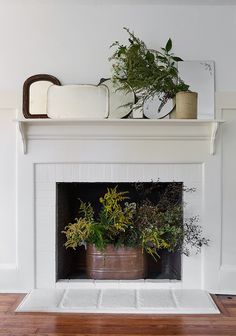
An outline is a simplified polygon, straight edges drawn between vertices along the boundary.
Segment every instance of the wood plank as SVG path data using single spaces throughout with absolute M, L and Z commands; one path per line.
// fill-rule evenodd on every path
M 197 336 L 195 335 L 208 336 L 212 335 L 221 336 L 236 336 L 236 297 L 222 296 L 213 296 L 221 311 L 221 315 L 135 315 L 77 314 L 29 313 L 15 313 L 14 310 L 23 298 L 23 294 L 0 294 L 0 336 L 26 336 L 93 336 L 97 335 L 108 336 L 136 336 L 134 335 L 151 336 L 156 335 L 163 336 L 178 335 Z

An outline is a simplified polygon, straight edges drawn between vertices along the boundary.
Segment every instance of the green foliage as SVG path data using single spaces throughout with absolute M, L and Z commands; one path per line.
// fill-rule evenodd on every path
M 65 227 L 65 231 L 61 231 L 66 235 L 67 242 L 66 240 L 65 246 L 66 248 L 70 247 L 74 249 L 76 249 L 78 246 L 85 245 L 91 234 L 94 222 L 94 212 L 92 207 L 90 203 L 87 204 L 81 201 L 80 205 L 79 214 L 82 217 L 76 218 L 74 223 L 70 223 Z
M 126 233 L 133 231 L 133 226 L 134 216 L 136 209 L 136 205 L 133 203 L 123 202 L 128 199 L 127 192 L 118 192 L 117 187 L 109 189 L 108 187 L 106 194 L 98 200 L 101 204 L 101 208 L 98 217 L 94 220 L 94 212 L 92 206 L 81 201 L 79 213 L 82 216 L 78 219 L 76 218 L 74 223 L 69 223 L 63 232 L 66 236 L 67 241 L 66 241 L 65 246 L 75 248 L 78 246 L 88 243 L 94 244 L 99 250 L 103 250 L 108 244 L 112 244 L 116 246 L 126 245 L 127 247 L 135 243 L 132 241 L 136 239 L 136 234 L 131 234 L 129 239 Z
M 160 200 L 154 205 L 147 197 L 138 204 L 129 202 L 128 192 L 118 192 L 117 187 L 113 188 L 108 188 L 104 196 L 99 198 L 100 210 L 97 216 L 94 215 L 94 211 L 90 203 L 84 203 L 80 199 L 79 218 L 76 218 L 74 223 L 69 223 L 62 232 L 66 235 L 66 240 L 65 247 L 75 249 L 79 246 L 89 244 L 94 244 L 98 250 L 102 251 L 109 243 L 117 247 L 121 246 L 140 247 L 155 258 L 159 256 L 158 251 L 163 249 L 172 252 L 179 251 L 189 256 L 190 249 L 196 249 L 196 253 L 200 251 L 202 245 L 208 245 L 209 240 L 203 237 L 201 227 L 197 224 L 198 218 L 194 217 L 187 219 L 183 224 L 183 209 L 179 201 L 180 190 L 183 190 L 182 184 L 172 183 L 166 189 Z M 135 185 L 140 193 L 145 192 L 141 182 Z M 171 47 L 170 42 L 167 48 Z M 145 190 L 146 194 L 150 191 Z
M 84 203 L 84 202 L 80 200 L 80 205 L 79 214 L 81 214 L 87 222 L 92 224 L 94 221 L 94 211 L 90 203 Z
M 142 241 L 142 245 L 143 249 L 145 249 L 147 253 L 151 254 L 153 257 L 158 256 L 158 250 L 165 249 L 170 252 L 174 252 L 181 246 L 183 238 L 183 228 L 182 224 L 183 212 L 182 207 L 178 205 L 173 205 L 166 210 L 160 210 L 159 205 L 154 205 L 146 201 L 137 209 L 136 221 L 138 226 L 141 233 Z
M 102 197 L 100 199 L 100 203 L 102 204 L 102 208 L 100 212 L 100 222 L 107 227 L 107 233 L 110 239 L 114 240 L 120 233 L 125 232 L 128 226 L 132 224 L 135 209 L 132 203 L 125 202 L 124 207 L 121 202 L 129 197 L 125 196 L 128 192 L 117 192 L 117 187 L 114 188 L 108 189 L 107 193 Z
M 65 246 L 66 248 L 70 247 L 74 249 L 74 250 L 79 246 L 83 245 L 89 237 L 91 232 L 91 224 L 87 222 L 85 218 L 75 218 L 75 222 L 74 223 L 70 223 L 65 227 L 65 231 L 62 231 L 62 233 L 65 233 L 67 241 L 66 240 Z
M 112 61 L 113 74 L 112 75 L 113 81 L 118 84 L 120 88 L 126 91 L 130 91 L 131 88 L 135 93 L 139 100 L 137 107 L 141 106 L 143 104 L 144 100 L 157 95 L 163 104 L 170 98 L 174 98 L 177 92 L 189 90 L 189 86 L 184 83 L 179 76 L 176 62 L 183 60 L 171 52 L 172 48 L 172 39 L 167 40 L 166 46 L 159 51 L 148 49 L 144 42 L 137 37 L 129 29 L 124 28 L 129 35 L 129 45 L 120 44 L 117 40 L 111 47 L 116 47 L 115 51 L 109 60 Z
M 183 227 L 183 233 L 184 231 L 183 239 L 183 243 L 180 248 L 180 251 L 187 256 L 189 256 L 191 251 L 194 250 L 198 253 L 200 252 L 202 246 L 204 245 L 208 246 L 209 244 L 209 239 L 205 238 L 202 234 L 202 230 L 201 226 L 197 224 L 199 220 L 198 216 L 194 216 L 185 220 Z

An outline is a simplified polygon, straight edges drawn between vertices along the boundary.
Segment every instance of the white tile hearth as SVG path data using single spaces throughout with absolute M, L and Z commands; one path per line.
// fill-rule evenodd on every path
M 161 309 L 164 307 L 166 309 L 174 309 L 175 307 L 175 303 L 173 295 L 173 293 L 171 290 L 159 289 L 155 290 L 151 289 L 140 289 L 138 299 L 139 307 L 142 309 L 156 308 Z
M 98 305 L 100 309 L 113 309 L 117 310 L 126 309 L 135 309 L 137 306 L 137 293 L 138 291 L 134 289 L 103 289 L 101 292 L 101 297 L 99 305 Z
M 78 307 L 81 309 L 96 309 L 99 299 L 100 294 L 100 290 L 98 289 L 92 289 L 94 290 L 88 289 L 79 289 L 81 290 L 75 289 L 70 289 L 72 290 L 67 290 L 61 301 L 60 307 L 63 309 L 75 309 L 75 311 Z
M 48 312 L 71 313 L 114 313 L 155 314 L 219 314 L 220 312 L 209 294 L 202 290 L 178 289 L 174 290 L 168 289 L 160 289 L 118 288 L 109 288 L 99 287 L 101 288 L 61 289 L 37 289 L 28 294 L 16 310 L 18 312 Z
M 60 289 L 50 290 L 52 289 L 36 289 L 38 290 L 34 290 L 29 294 L 28 294 L 18 308 L 20 312 L 21 311 L 54 311 L 55 307 L 58 307 L 64 294 L 64 290 Z

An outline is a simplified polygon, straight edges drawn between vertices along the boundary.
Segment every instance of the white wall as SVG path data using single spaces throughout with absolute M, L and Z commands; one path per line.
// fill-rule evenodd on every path
M 0 151 L 1 157 L 0 178 L 0 223 L 1 227 L 0 242 L 0 268 L 1 290 L 16 290 L 24 286 L 16 288 L 17 279 L 10 276 L 12 271 L 3 274 L 1 270 L 15 268 L 20 273 L 21 267 L 18 263 L 16 255 L 17 243 L 16 237 L 27 233 L 17 231 L 17 222 L 16 218 L 27 213 L 27 204 L 17 217 L 16 212 L 16 145 L 16 133 L 15 124 L 10 122 L 14 117 L 16 108 L 21 112 L 21 103 L 22 85 L 26 78 L 36 73 L 47 73 L 57 76 L 64 84 L 75 83 L 97 83 L 101 77 L 110 77 L 110 65 L 107 58 L 112 54 L 108 47 L 114 40 L 126 41 L 128 35 L 122 30 L 123 26 L 129 27 L 152 48 L 158 48 L 165 43 L 168 38 L 172 37 L 174 44 L 174 51 L 185 60 L 196 60 L 203 59 L 215 61 L 216 71 L 216 91 L 235 91 L 236 69 L 235 65 L 236 53 L 235 33 L 236 23 L 236 6 L 166 6 L 154 4 L 166 1 L 138 0 L 102 0 L 0 0 L 0 126 L 1 142 Z M 175 0 L 167 3 L 197 3 L 201 1 L 181 1 Z M 25 278 L 19 278 L 27 288 Z M 227 256 L 227 250 L 222 257 Z M 19 199 L 23 195 L 19 192 Z
M 1 225 L 0 244 L 0 267 L 13 267 L 16 263 L 16 125 L 12 121 L 15 116 L 15 111 L 12 109 L 0 109 L 0 151 L 1 155 L 0 164 L 0 221 Z
M 236 26 L 236 6 L 167 6 L 155 5 L 155 1 L 128 1 L 121 1 L 110 0 L 105 1 L 57 0 L 0 0 L 0 39 L 1 43 L 0 62 L 0 90 L 20 90 L 25 79 L 35 73 L 47 73 L 55 75 L 64 83 L 97 83 L 99 79 L 110 75 L 110 66 L 107 59 L 111 53 L 109 46 L 114 40 L 126 41 L 127 33 L 121 30 L 123 26 L 129 27 L 152 48 L 158 48 L 165 43 L 168 38 L 172 37 L 174 44 L 174 51 L 186 60 L 216 60 L 216 87 L 218 91 L 230 91 L 235 89 L 236 68 L 235 66 L 236 52 L 234 35 Z M 177 0 L 174 3 L 182 2 Z

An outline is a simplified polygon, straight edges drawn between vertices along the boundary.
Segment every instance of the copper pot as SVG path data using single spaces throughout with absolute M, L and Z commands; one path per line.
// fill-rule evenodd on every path
M 94 245 L 88 245 L 87 249 L 86 258 L 86 268 L 88 277 L 94 279 L 117 279 L 115 280 L 124 279 L 141 279 L 145 277 L 145 258 L 143 253 L 141 247 L 124 247 L 116 248 L 112 245 L 108 245 L 105 250 L 101 252 L 97 250 Z

